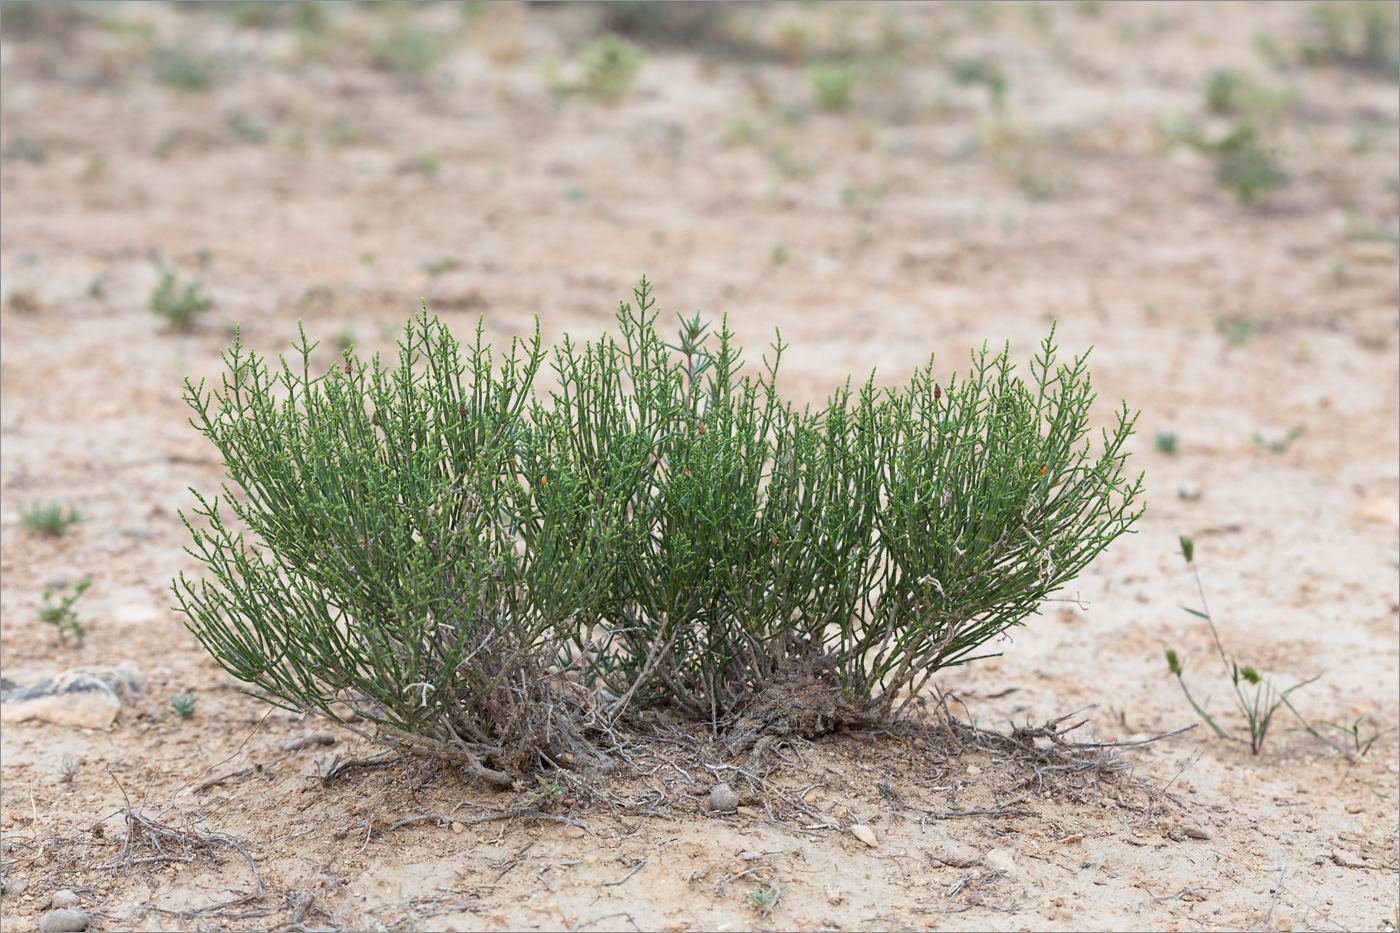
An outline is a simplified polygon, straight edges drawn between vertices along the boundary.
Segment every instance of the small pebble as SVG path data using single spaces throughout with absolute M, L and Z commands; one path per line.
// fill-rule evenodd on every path
M 5 880 L 3 887 L 3 893 L 7 896 L 18 896 L 24 893 L 28 889 L 29 885 L 27 881 L 21 878 L 9 878 Z
M 1195 826 L 1189 825 L 1182 827 L 1182 832 L 1188 837 L 1200 840 L 1209 840 L 1212 838 L 1210 833 L 1205 829 Z
M 65 889 L 56 891 L 51 895 L 47 906 L 54 909 L 64 909 L 79 907 L 79 898 L 73 891 Z
M 455 834 L 459 835 L 463 832 L 465 828 L 464 824 L 457 822 L 453 822 L 451 825 L 451 831 Z
M 851 834 L 866 845 L 872 848 L 876 848 L 879 844 L 875 832 L 868 826 L 859 824 L 850 827 Z
M 721 783 L 711 790 L 708 799 L 708 806 L 711 811 L 719 812 L 736 810 L 740 803 L 740 799 L 736 792 L 726 783 Z
M 81 933 L 89 928 L 89 918 L 83 911 L 75 909 L 57 909 L 49 912 L 40 920 L 39 930 L 43 933 Z

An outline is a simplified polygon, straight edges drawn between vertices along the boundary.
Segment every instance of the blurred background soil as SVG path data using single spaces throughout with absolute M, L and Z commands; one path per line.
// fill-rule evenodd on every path
M 103 929 L 829 928 L 834 929 L 1394 929 L 1396 905 L 1400 466 L 1400 171 L 1396 3 L 832 3 L 694 4 L 4 3 L 0 11 L 0 639 L 5 679 L 25 685 L 74 665 L 132 660 L 152 681 L 147 700 L 107 732 L 7 723 L 0 763 L 4 875 L 30 887 L 3 900 L 0 928 L 34 929 L 49 891 L 72 887 Z M 960 714 L 1002 731 L 1092 704 L 1083 735 L 1126 741 L 1197 721 L 1163 658 L 1171 647 L 1225 729 L 1246 736 L 1205 624 L 1177 536 L 1188 534 L 1226 647 L 1281 687 L 1318 677 L 1291 699 L 1345 755 L 1278 716 L 1260 755 L 1200 728 L 1145 749 L 1131 781 L 1047 785 L 1014 798 L 1016 763 L 972 747 L 925 754 L 892 739 L 851 735 L 800 746 L 773 779 L 835 826 L 872 825 L 877 843 L 775 813 L 756 797 L 723 819 L 693 808 L 734 762 L 668 770 L 657 757 L 607 784 L 576 776 L 565 811 L 590 828 L 526 820 L 384 828 L 415 813 L 475 814 L 526 803 L 430 769 L 370 769 L 322 784 L 332 760 L 372 753 L 343 732 L 335 746 L 281 747 L 317 727 L 239 693 L 171 613 L 170 577 L 198 571 L 177 513 L 223 480 L 216 452 L 188 425 L 183 380 L 216 379 L 236 328 L 259 353 L 285 352 L 302 322 L 328 368 L 343 348 L 386 353 L 422 298 L 464 340 L 478 323 L 498 347 L 540 326 L 545 342 L 600 335 L 641 274 L 655 282 L 662 312 L 726 317 L 755 363 L 778 330 L 787 344 L 780 386 L 797 403 L 820 403 L 849 377 L 897 385 L 926 363 L 951 375 L 986 341 L 1025 362 L 1052 325 L 1066 356 L 1089 349 L 1103 425 L 1121 400 L 1141 412 L 1130 466 L 1147 472 L 1147 515 L 1065 594 L 1001 646 L 1005 656 L 939 675 Z M 181 860 L 109 869 L 128 830 L 120 809 L 140 802 L 172 825 L 240 840 L 254 863 L 225 846 Z M 62 643 L 36 610 L 86 577 L 83 646 Z M 193 282 L 213 306 L 183 330 L 151 309 L 165 273 L 179 298 Z M 49 500 L 73 504 L 85 519 L 57 538 L 25 529 L 22 514 Z M 1018 807 L 1031 815 L 939 820 L 928 813 Z M 176 692 L 200 697 L 188 719 L 166 705 Z

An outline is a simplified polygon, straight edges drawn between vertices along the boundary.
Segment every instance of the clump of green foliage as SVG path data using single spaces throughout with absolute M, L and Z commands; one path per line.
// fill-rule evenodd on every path
M 449 38 L 441 33 L 414 29 L 402 29 L 391 32 L 380 44 L 375 57 L 376 65 L 400 75 L 413 76 L 423 75 L 446 54 L 450 46 Z
M 1003 104 L 1007 83 L 1004 73 L 995 63 L 979 58 L 958 58 L 951 63 L 951 74 L 957 84 L 965 86 L 983 86 L 988 89 L 994 106 L 1000 109 Z
M 1262 195 L 1283 185 L 1287 180 L 1273 156 L 1260 141 L 1253 127 L 1246 123 L 1209 147 L 1218 157 L 1217 176 L 1222 183 L 1236 192 L 1243 201 L 1250 203 L 1258 201 Z
M 193 693 L 187 692 L 178 694 L 172 694 L 169 699 L 169 703 L 172 709 L 182 719 L 191 717 L 196 711 L 199 705 L 199 697 Z
M 584 47 L 579 54 L 579 58 L 585 69 L 585 75 L 581 90 L 605 101 L 612 102 L 621 98 L 630 86 L 645 59 L 645 54 L 641 48 L 616 34 L 608 34 Z
M 43 591 L 43 604 L 37 612 L 44 623 L 54 626 L 59 635 L 60 643 L 66 644 L 69 635 L 73 636 L 78 647 L 82 647 L 86 631 L 76 612 L 72 608 L 73 603 L 90 587 L 92 582 L 90 578 L 84 578 L 75 585 L 73 593 L 62 596 L 57 604 L 50 602 L 54 592 L 49 588 Z
M 1337 65 L 1377 72 L 1393 79 L 1400 78 L 1400 9 L 1393 3 L 1362 2 L 1358 0 L 1315 3 L 1309 11 L 1308 28 L 1300 49 L 1305 63 L 1316 66 Z
M 193 92 L 208 90 L 216 83 L 227 69 L 227 64 L 215 55 L 202 52 L 187 45 L 156 45 L 151 50 L 150 62 L 153 76 L 157 81 L 182 91 Z
M 35 502 L 28 508 L 21 511 L 21 521 L 25 528 L 50 537 L 62 537 L 70 526 L 83 521 L 83 517 L 70 503 L 66 510 L 55 499 L 45 504 Z
M 542 350 L 537 332 L 496 361 L 480 326 L 465 351 L 426 310 L 406 325 L 396 368 L 350 355 L 328 372 L 313 372 L 306 334 L 276 369 L 235 341 L 219 391 L 186 384 L 194 425 L 220 449 L 231 483 L 218 498 L 198 497 L 190 553 L 206 565 L 205 579 L 173 583 L 186 623 L 224 668 L 286 708 L 321 710 L 346 701 L 370 724 L 369 737 L 411 751 L 451 758 L 499 785 L 538 761 L 607 763 L 595 739 L 631 708 L 661 704 L 738 734 L 793 731 L 810 736 L 844 725 L 886 723 L 939 670 L 987 656 L 984 645 L 1021 623 L 1139 517 L 1142 482 L 1122 473 L 1135 416 L 1124 406 L 1094 453 L 1087 438 L 1091 391 L 1085 357 L 1057 364 L 1052 331 L 1031 363 L 1028 383 L 1016 377 L 1007 352 L 976 351 L 964 376 L 935 379 L 932 361 L 901 388 L 843 387 L 817 412 L 783 403 L 775 388 L 782 340 L 749 376 L 729 328 L 684 318 L 674 343 L 658 335 L 652 286 L 644 279 L 617 314 L 618 337 Z M 534 392 L 535 377 L 548 362 L 555 387 L 546 397 Z
M 1156 447 L 1158 451 L 1169 456 L 1175 456 L 1178 452 L 1178 438 L 1176 432 L 1166 431 L 1158 431 L 1156 435 Z
M 197 319 L 209 310 L 213 303 L 212 299 L 202 293 L 202 282 L 196 279 L 187 283 L 181 289 L 174 272 L 162 271 L 161 280 L 152 294 L 151 305 L 153 312 L 165 320 L 177 330 L 190 330 Z
M 1280 691 L 1252 665 L 1241 665 L 1225 652 L 1208 606 L 1199 573 L 1194 562 L 1194 541 L 1183 535 L 1180 539 L 1181 552 L 1194 574 L 1201 600 L 1202 610 L 1183 607 L 1191 615 L 1204 619 L 1208 623 L 1214 644 L 1234 690 L 1236 707 L 1245 717 L 1249 725 L 1251 753 L 1260 754 L 1274 714 L 1285 705 L 1311 733 L 1316 734 L 1294 708 L 1288 698 L 1293 692 L 1317 680 L 1315 676 Z M 1167 649 L 1166 656 L 1169 672 L 1176 677 L 1186 697 L 1196 711 L 1219 737 L 1234 739 L 1208 712 L 1209 698 L 1199 704 L 1191 694 L 1184 680 L 1185 667 L 1175 649 Z
M 842 110 L 848 106 L 859 75 L 859 68 L 854 63 L 821 61 L 813 63 L 809 69 L 809 74 L 819 106 L 827 110 Z

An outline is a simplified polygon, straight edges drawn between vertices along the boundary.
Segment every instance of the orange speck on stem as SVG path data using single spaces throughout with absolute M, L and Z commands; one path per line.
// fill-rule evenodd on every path
M 547 486 L 547 478 L 541 476 L 540 485 L 543 487 Z
M 1046 466 L 1042 466 L 1037 473 L 1038 476 L 1042 476 L 1046 473 L 1048 468 Z

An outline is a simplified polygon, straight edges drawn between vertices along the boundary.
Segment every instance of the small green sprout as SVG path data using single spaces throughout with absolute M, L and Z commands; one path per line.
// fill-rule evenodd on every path
M 60 642 L 66 644 L 67 636 L 71 633 L 74 637 L 78 647 L 82 646 L 85 636 L 85 628 L 71 606 L 91 585 L 92 581 L 90 577 L 76 583 L 73 594 L 61 597 L 57 605 L 50 603 L 53 592 L 50 588 L 43 592 L 44 605 L 39 608 L 39 615 L 42 621 L 55 627 L 59 634 Z
M 749 893 L 748 898 L 751 904 L 757 909 L 764 912 L 770 912 L 780 898 L 780 892 L 773 886 L 757 887 Z
M 1159 452 L 1171 456 L 1175 456 L 1178 452 L 1178 439 L 1175 432 L 1163 431 L 1156 432 L 1156 447 Z
M 170 706 L 182 719 L 191 717 L 197 709 L 199 704 L 199 699 L 197 695 L 188 692 L 170 695 L 169 702 Z
M 559 782 L 545 778 L 543 775 L 535 775 L 539 786 L 534 790 L 527 792 L 527 796 L 532 798 L 544 805 L 552 805 L 562 800 L 567 792 L 567 787 Z
M 1203 611 L 1182 607 L 1190 614 L 1207 621 L 1218 653 L 1232 681 L 1237 707 L 1249 723 L 1251 752 L 1256 755 L 1260 753 L 1273 716 L 1281 706 L 1286 706 L 1310 734 L 1322 738 L 1295 709 L 1288 698 L 1291 693 L 1317 680 L 1317 675 L 1279 692 L 1271 682 L 1266 681 L 1253 665 L 1241 665 L 1227 655 L 1209 611 L 1199 573 L 1194 566 L 1194 541 L 1189 537 L 1182 535 L 1179 539 L 1183 557 L 1192 568 L 1201 598 Z M 1211 729 L 1222 738 L 1233 738 L 1207 711 L 1210 697 L 1198 704 L 1184 682 L 1184 666 L 1175 650 L 1167 649 L 1166 656 L 1169 673 L 1176 677 L 1188 701 Z M 1252 691 L 1242 686 L 1242 682 L 1252 687 Z
M 22 511 L 21 518 L 24 528 L 52 537 L 62 537 L 70 525 L 83 521 L 83 517 L 70 503 L 66 512 L 57 501 L 51 501 L 45 505 L 36 502 L 28 509 Z
M 82 767 L 82 763 L 76 761 L 68 756 L 64 756 L 61 761 L 59 769 L 62 783 L 72 785 L 75 777 Z
M 212 299 L 201 294 L 202 282 L 196 279 L 186 284 L 181 292 L 176 277 L 172 272 L 164 271 L 160 282 L 151 298 L 151 309 L 178 330 L 190 330 L 197 318 L 212 306 Z

